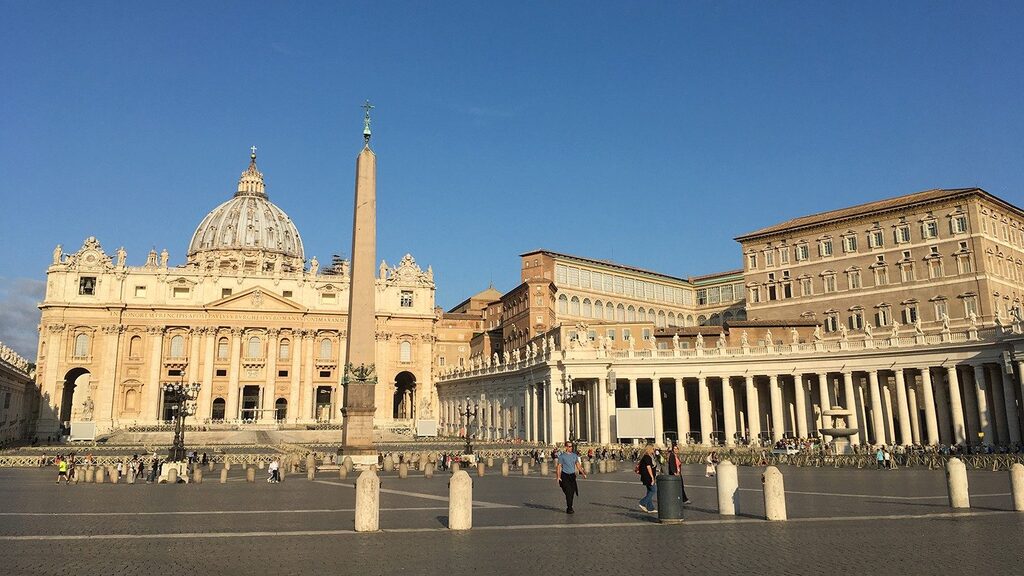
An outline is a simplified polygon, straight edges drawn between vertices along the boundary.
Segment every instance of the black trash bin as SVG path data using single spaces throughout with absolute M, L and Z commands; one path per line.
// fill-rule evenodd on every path
M 664 523 L 678 523 L 683 521 L 682 506 L 682 490 L 681 477 L 677 475 L 659 475 L 656 480 L 657 484 L 657 505 L 659 522 Z

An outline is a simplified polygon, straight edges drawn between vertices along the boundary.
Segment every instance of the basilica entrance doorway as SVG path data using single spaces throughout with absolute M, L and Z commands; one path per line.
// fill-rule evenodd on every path
M 257 410 L 259 409 L 260 393 L 260 386 L 256 385 L 248 385 L 243 387 L 242 391 L 241 408 L 241 412 L 240 416 L 242 420 L 255 420 L 257 416 Z
M 315 412 L 314 416 L 317 421 L 330 421 L 332 416 L 332 388 L 329 386 L 319 386 L 316 390 Z
M 89 396 L 89 384 L 91 375 L 86 368 L 73 368 L 65 375 L 61 400 L 60 421 L 62 425 L 82 417 L 83 405 Z M 88 407 L 88 419 L 92 418 L 92 408 Z
M 415 418 L 415 399 L 416 379 L 414 375 L 407 371 L 403 371 L 396 376 L 393 400 L 393 419 L 411 419 Z

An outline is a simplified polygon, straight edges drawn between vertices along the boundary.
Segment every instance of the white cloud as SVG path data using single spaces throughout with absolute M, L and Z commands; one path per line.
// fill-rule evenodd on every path
M 36 356 L 40 311 L 36 305 L 45 297 L 45 281 L 28 278 L 8 278 L 0 277 L 0 340 L 28 360 L 33 362 Z

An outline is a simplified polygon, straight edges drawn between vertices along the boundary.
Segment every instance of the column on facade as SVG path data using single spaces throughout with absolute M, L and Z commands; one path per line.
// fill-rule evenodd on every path
M 867 384 L 868 380 L 866 376 L 859 379 L 855 386 L 860 413 L 861 433 L 866 443 L 870 434 L 869 430 L 871 421 L 868 416 L 868 404 L 865 400 L 865 391 L 868 387 Z
M 831 410 L 831 403 L 829 394 L 828 379 L 827 373 L 819 373 L 815 375 L 817 379 L 819 395 L 819 407 L 821 415 L 818 427 L 819 431 L 819 435 L 821 435 L 824 442 L 831 442 L 832 437 L 820 433 L 820 428 L 831 427 L 831 422 L 829 418 L 825 416 L 824 412 Z
M 93 398 L 96 420 L 109 418 L 113 427 L 122 405 L 123 399 L 122 392 L 118 384 L 118 370 L 119 362 L 115 361 L 120 357 L 118 353 L 123 327 L 119 326 L 108 326 L 103 328 L 102 332 L 104 336 L 103 340 L 106 347 L 104 355 L 105 360 L 99 381 L 94 381 L 97 387 L 97 395 Z M 17 404 L 17 398 L 12 398 L 12 406 Z M 109 385 L 109 389 L 103 391 L 100 387 L 106 388 Z
M 746 416 L 749 438 L 755 442 L 759 441 L 761 431 L 760 426 L 760 411 L 757 390 L 753 375 L 747 374 L 745 378 Z
M 145 384 L 145 401 L 143 405 L 143 411 L 149 411 L 149 417 L 159 421 L 162 416 L 160 403 L 161 393 L 162 354 L 164 327 L 154 327 L 149 329 L 151 347 L 149 356 L 148 369 L 148 380 Z
M 275 405 L 276 395 L 275 387 L 277 375 L 277 365 L 279 334 L 279 330 L 268 330 L 268 341 L 266 354 L 265 373 L 265 381 L 262 393 L 262 411 L 258 418 L 265 421 L 276 421 L 276 413 L 272 411 Z
M 960 379 L 962 384 L 961 392 L 964 405 L 964 415 L 966 426 L 966 437 L 969 445 L 980 444 L 978 433 L 982 431 L 981 426 L 981 420 L 979 416 L 978 405 L 973 367 L 970 365 L 966 365 L 962 374 L 958 373 Z
M 301 373 L 301 361 L 303 354 L 304 339 L 302 335 L 302 331 L 297 330 L 293 330 L 290 335 L 290 347 L 289 352 L 291 360 L 289 397 L 288 410 L 288 422 L 299 422 L 303 417 L 302 407 L 303 395 L 302 396 L 303 387 Z M 342 366 L 342 374 L 344 374 L 344 369 Z
M 662 410 L 663 406 L 660 385 L 660 380 L 656 375 L 651 378 L 652 384 L 652 392 L 654 415 L 655 443 L 659 445 L 664 441 L 664 427 Z
M 689 417 L 688 406 L 685 395 L 685 390 L 682 378 L 673 378 L 673 382 L 675 395 L 675 408 L 677 428 L 677 443 L 684 445 L 688 442 L 689 424 Z
M 538 431 L 539 416 L 537 410 L 537 395 L 535 385 L 533 382 L 529 382 L 527 388 L 529 411 L 528 428 L 529 426 L 529 438 L 531 442 L 539 442 Z
M 886 440 L 885 429 L 882 410 L 882 401 L 880 388 L 876 370 L 868 370 L 869 389 L 871 405 L 871 422 L 872 426 L 871 435 L 871 439 L 874 444 L 885 444 Z
M 859 430 L 859 421 L 857 405 L 853 382 L 853 374 L 847 370 L 842 373 L 844 389 L 844 404 L 843 408 L 849 412 L 847 425 L 850 428 Z M 859 432 L 850 437 L 851 444 L 858 445 L 862 442 Z
M 521 427 L 521 437 L 528 442 L 533 442 L 532 423 L 533 418 L 531 401 L 532 395 L 532 390 L 528 385 L 523 392 L 523 396 L 522 398 L 525 421 Z
M 201 420 L 212 418 L 212 404 L 213 382 L 217 333 L 217 329 L 211 327 L 200 331 L 204 338 L 203 347 L 204 351 L 203 356 L 201 385 L 199 399 L 197 406 L 197 417 Z
M 932 388 L 934 395 L 939 443 L 948 445 L 953 444 L 951 407 L 949 402 L 948 389 L 946 381 L 946 371 L 942 370 L 931 374 L 933 384 Z
M 777 375 L 773 373 L 769 375 L 769 389 L 771 409 L 772 440 L 777 441 L 782 439 L 784 435 L 784 415 L 783 408 L 782 393 Z
M 806 392 L 804 379 L 802 374 L 794 374 L 794 388 L 795 414 L 796 418 L 795 423 L 796 433 L 798 438 L 808 438 L 807 411 Z
M 315 333 L 312 331 L 305 331 L 302 338 L 303 360 L 301 386 L 301 401 L 302 407 L 299 417 L 304 420 L 309 421 L 314 420 L 316 416 L 314 413 L 315 409 L 314 402 L 315 389 L 313 383 L 314 363 Z
M 194 328 L 189 331 L 189 354 L 187 360 L 187 383 L 200 382 L 200 353 L 202 337 L 204 330 L 200 328 Z
M 628 378 L 629 402 L 629 408 L 638 408 L 638 403 L 637 382 L 636 378 Z
M 994 368 L 1001 376 L 1003 389 L 1005 410 L 1007 419 L 1007 428 L 1009 441 L 1012 445 L 1021 442 L 1020 424 L 1016 406 L 1017 398 L 1014 382 L 1013 375 L 1006 366 Z
M 983 436 L 979 439 L 979 443 L 995 444 L 997 439 L 993 431 L 993 416 L 990 410 L 986 390 L 988 386 L 985 377 L 985 369 L 984 364 L 973 364 L 973 370 L 974 390 L 976 398 L 976 403 L 978 414 L 980 431 Z
M 598 379 L 595 385 L 595 391 L 597 402 L 597 415 L 599 441 L 602 445 L 611 443 L 611 414 L 609 411 L 609 396 L 614 403 L 614 393 L 608 394 L 607 390 L 611 387 L 614 391 L 614 383 L 610 383 L 607 379 Z
M 946 368 L 946 376 L 948 384 L 948 389 L 951 420 L 952 418 L 953 440 L 955 444 L 967 445 L 967 431 L 961 398 L 957 368 L 955 364 Z
M 562 410 L 556 410 L 555 405 L 559 402 L 554 398 L 553 389 L 553 380 L 549 379 L 545 382 L 544 393 L 547 399 L 545 406 L 549 409 L 549 443 L 554 444 L 565 442 L 565 422 Z
M 725 446 L 734 446 L 737 433 L 735 399 L 734 390 L 730 381 L 730 376 L 721 376 L 723 404 L 723 413 L 725 440 Z
M 229 379 L 228 388 L 228 396 L 226 402 L 226 407 L 225 418 L 230 419 L 236 419 L 240 417 L 239 410 L 239 387 L 241 364 L 241 338 L 242 332 L 238 329 L 231 329 L 230 357 Z
M 881 387 L 882 397 L 886 428 L 886 444 L 895 445 L 896 429 L 892 390 L 889 378 L 886 376 L 885 382 Z
M 898 415 L 898 422 L 900 434 L 900 444 L 904 446 L 910 445 L 912 441 L 910 410 L 908 403 L 904 370 L 898 367 L 894 369 L 897 407 Z
M 984 364 L 984 374 L 991 397 L 991 402 L 989 407 L 993 420 L 994 435 L 993 442 L 994 444 L 997 440 L 999 445 L 1006 445 L 1009 443 L 1008 420 L 1008 415 L 1004 409 L 1005 403 L 1004 393 L 1000 371 L 996 365 Z
M 589 394 L 591 399 L 591 408 L 590 413 L 591 419 L 592 441 L 596 443 L 601 443 L 601 410 L 604 403 L 604 388 L 600 378 L 591 381 Z
M 701 445 L 712 445 L 712 405 L 706 376 L 698 376 L 698 381 L 697 385 L 698 389 L 699 413 L 701 432 Z

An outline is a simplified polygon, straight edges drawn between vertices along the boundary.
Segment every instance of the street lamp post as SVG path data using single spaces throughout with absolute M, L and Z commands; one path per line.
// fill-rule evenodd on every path
M 186 384 L 182 381 L 178 382 L 164 383 L 162 387 L 165 396 L 165 400 L 170 406 L 174 416 L 174 435 L 173 444 L 169 452 L 169 462 L 180 462 L 185 460 L 184 433 L 184 417 L 194 415 L 196 411 L 196 402 L 200 387 L 199 383 Z
M 473 405 L 472 409 L 470 409 L 470 398 L 466 397 L 465 409 L 458 412 L 458 413 L 465 418 L 465 449 L 464 453 L 468 455 L 472 454 L 472 449 L 470 437 L 470 418 L 478 419 L 479 407 L 478 403 Z
M 569 383 L 567 387 L 560 387 L 555 390 L 556 399 L 561 403 L 569 406 L 570 441 L 575 442 L 577 433 L 575 429 L 575 405 L 582 401 L 585 395 L 584 391 L 574 389 L 572 385 L 572 378 L 567 375 L 565 380 Z

